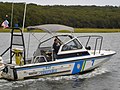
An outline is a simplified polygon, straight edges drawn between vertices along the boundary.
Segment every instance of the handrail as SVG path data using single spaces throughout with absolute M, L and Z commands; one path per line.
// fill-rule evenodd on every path
M 13 50 L 13 45 L 22 46 L 23 46 L 23 53 L 24 57 L 23 55 L 24 65 L 26 64 L 26 59 L 25 54 L 26 56 L 25 52 L 26 54 L 25 50 L 25 46 L 23 33 L 21 28 L 18 28 L 14 27 L 16 28 L 12 28 L 11 32 L 11 36 L 10 47 L 9 46 L 10 52 L 10 65 L 12 63 L 12 59 L 14 54 L 13 53 L 12 48 Z M 22 44 L 14 44 L 13 41 L 13 37 L 16 36 L 21 36 L 22 38 Z M 16 30 L 18 30 L 20 33 L 20 35 L 17 35 L 13 32 Z
M 89 42 L 92 37 L 96 37 L 96 39 L 94 47 L 94 56 L 96 54 L 96 50 L 98 42 L 98 40 L 102 40 L 100 41 L 99 52 L 100 53 L 102 47 L 103 37 L 98 35 L 88 35 L 86 36 L 79 36 L 76 38 L 87 37 L 88 37 L 88 39 L 85 46 L 86 48 L 88 46 Z
M 2 57 L 10 48 L 9 46 L 0 56 Z

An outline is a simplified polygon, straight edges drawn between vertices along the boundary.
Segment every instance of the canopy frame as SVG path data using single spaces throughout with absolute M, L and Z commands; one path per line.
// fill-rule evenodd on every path
M 65 30 L 72 32 L 70 33 L 74 32 L 74 28 L 68 26 L 57 24 L 45 24 L 43 25 L 31 26 L 27 27 L 28 32 L 29 31 L 34 30 L 41 30 L 48 33 L 55 33 L 59 31 L 63 30 L 67 31 Z

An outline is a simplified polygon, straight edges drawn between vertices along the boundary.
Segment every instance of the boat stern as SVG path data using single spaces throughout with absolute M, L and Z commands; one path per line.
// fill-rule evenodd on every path
M 16 67 L 10 64 L 6 64 L 3 70 L 2 71 L 2 75 L 1 73 L 2 78 L 10 80 L 17 80 L 17 79 L 14 67 Z

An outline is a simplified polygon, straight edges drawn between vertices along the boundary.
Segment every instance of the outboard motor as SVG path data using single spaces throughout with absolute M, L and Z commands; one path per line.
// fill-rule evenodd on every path
M 14 48 L 13 51 L 15 55 L 16 66 L 17 65 L 23 65 L 24 63 L 23 59 L 22 61 L 23 55 L 22 56 L 23 53 L 23 49 L 18 48 Z

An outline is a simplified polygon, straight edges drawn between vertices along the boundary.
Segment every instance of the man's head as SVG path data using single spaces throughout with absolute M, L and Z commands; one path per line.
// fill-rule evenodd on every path
M 55 43 L 59 43 L 58 39 L 55 38 L 54 41 Z

